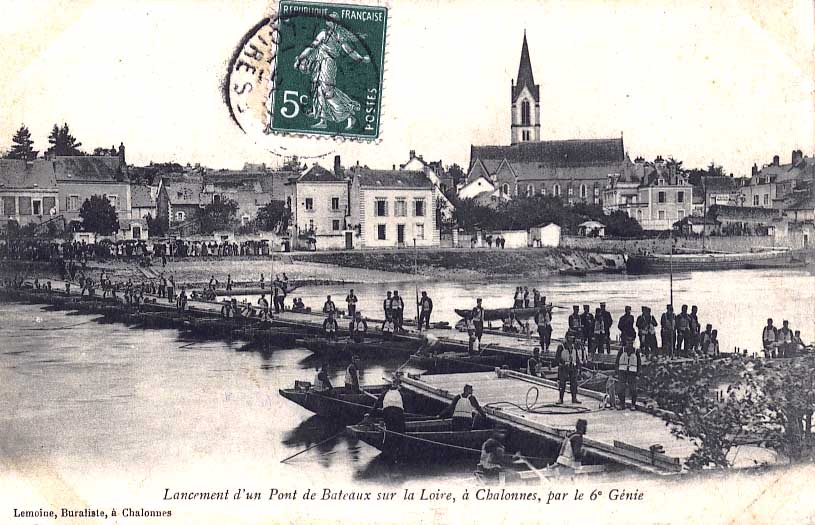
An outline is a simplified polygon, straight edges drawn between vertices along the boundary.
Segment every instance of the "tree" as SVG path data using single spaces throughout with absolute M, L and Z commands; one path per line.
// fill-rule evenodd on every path
M 118 219 L 115 209 L 105 197 L 94 195 L 89 199 L 85 200 L 80 209 L 79 214 L 85 231 L 93 232 L 102 235 L 109 235 L 118 231 L 119 227 Z
M 271 231 L 279 233 L 288 229 L 291 218 L 291 212 L 286 206 L 284 201 L 272 200 L 257 211 L 256 221 L 259 228 L 264 231 Z
M 149 212 L 145 219 L 150 237 L 163 237 L 166 233 L 166 224 L 159 218 L 153 218 Z
M 200 223 L 200 231 L 206 235 L 215 231 L 228 230 L 234 226 L 236 216 L 239 208 L 236 201 L 228 199 L 223 200 L 206 205 L 199 213 Z
M 82 146 L 71 133 L 68 125 L 65 122 L 61 128 L 56 123 L 53 127 L 48 139 L 50 146 L 46 152 L 48 154 L 60 156 L 79 156 L 84 154 L 79 148 Z
M 617 210 L 606 216 L 602 220 L 606 226 L 605 230 L 606 234 L 610 236 L 627 238 L 641 236 L 643 231 L 641 225 L 634 219 L 630 217 L 624 212 Z
M 452 178 L 455 188 L 461 182 L 462 182 L 466 175 L 463 170 L 458 164 L 454 163 L 446 168 L 447 175 Z
M 31 133 L 25 125 L 22 125 L 15 134 L 12 139 L 12 146 L 8 153 L 4 156 L 9 159 L 34 160 L 37 156 L 38 152 L 33 149 L 33 141 L 31 138 Z

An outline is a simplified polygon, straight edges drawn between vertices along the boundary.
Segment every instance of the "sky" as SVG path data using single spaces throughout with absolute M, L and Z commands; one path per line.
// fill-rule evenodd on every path
M 395 0 L 390 3 L 381 141 L 369 144 L 349 144 L 323 140 L 245 134 L 232 123 L 219 91 L 231 56 L 242 36 L 269 11 L 266 1 L 186 0 L 140 1 L 106 0 L 0 0 L 0 150 L 8 149 L 13 133 L 23 122 L 31 129 L 38 150 L 47 149 L 47 136 L 54 123 L 67 122 L 86 150 L 125 143 L 130 164 L 171 161 L 197 163 L 215 168 L 238 168 L 246 162 L 277 164 L 289 153 L 330 166 L 332 154 L 340 154 L 345 165 L 357 162 L 383 168 L 406 162 L 411 149 L 426 159 L 468 165 L 470 144 L 509 144 L 510 83 L 517 71 L 523 34 L 527 33 L 534 75 L 541 88 L 542 139 L 622 137 L 630 157 L 675 157 L 691 168 L 721 163 L 728 174 L 749 175 L 752 164 L 768 164 L 776 153 L 787 163 L 793 148 L 815 153 L 815 20 L 813 0 L 677 0 L 461 1 Z

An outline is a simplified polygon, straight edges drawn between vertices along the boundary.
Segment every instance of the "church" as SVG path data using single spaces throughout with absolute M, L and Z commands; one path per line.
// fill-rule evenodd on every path
M 625 152 L 622 137 L 606 139 L 541 140 L 541 116 L 540 87 L 534 80 L 526 34 L 524 35 L 517 77 L 511 84 L 511 114 L 510 145 L 472 145 L 467 179 L 459 191 L 459 198 L 477 198 L 480 202 L 506 200 L 520 196 L 549 195 L 561 198 L 570 205 L 581 201 L 590 204 L 602 204 L 603 190 L 610 179 L 630 169 L 631 163 Z

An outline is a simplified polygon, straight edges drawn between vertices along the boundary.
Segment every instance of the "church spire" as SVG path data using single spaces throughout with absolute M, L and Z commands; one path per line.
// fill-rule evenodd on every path
M 525 86 L 528 88 L 537 103 L 539 100 L 539 86 L 535 84 L 531 63 L 525 30 L 523 40 L 520 60 L 518 70 L 517 79 L 513 87 L 513 100 L 516 99 Z

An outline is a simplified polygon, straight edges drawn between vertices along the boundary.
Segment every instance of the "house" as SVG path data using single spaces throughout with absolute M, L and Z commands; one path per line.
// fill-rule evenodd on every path
M 6 225 L 10 221 L 15 221 L 21 226 L 33 223 L 37 224 L 62 214 L 62 210 L 58 196 L 58 190 L 56 178 L 52 162 L 40 159 L 30 161 L 10 159 L 0 159 L 0 224 Z
M 148 215 L 152 218 L 157 218 L 156 201 L 153 188 L 149 186 L 137 185 L 131 185 L 131 218 L 146 218 Z
M 287 184 L 299 174 L 289 171 L 275 171 L 267 170 L 263 164 L 259 167 L 250 165 L 241 170 L 223 170 L 204 172 L 203 177 L 202 201 L 203 205 L 226 200 L 235 201 L 238 205 L 237 217 L 243 226 L 256 218 L 258 210 L 273 200 L 285 201 L 289 194 Z
M 713 205 L 710 209 L 708 215 L 720 223 L 722 235 L 773 235 L 776 227 L 782 219 L 782 210 L 760 207 L 742 207 Z
M 125 145 L 120 145 L 118 155 L 80 156 L 54 156 L 49 159 L 53 164 L 59 192 L 59 200 L 63 204 L 62 211 L 68 221 L 78 221 L 81 205 L 92 196 L 104 196 L 116 210 L 120 222 L 131 219 L 131 205 L 130 182 L 125 161 Z
M 302 248 L 319 250 L 334 249 L 350 249 L 354 247 L 353 232 L 348 226 L 349 208 L 348 183 L 342 175 L 336 160 L 334 172 L 315 164 L 296 179 L 289 182 L 291 199 L 292 221 L 295 234 L 295 245 Z
M 421 247 L 440 246 L 440 233 L 436 218 L 435 188 L 433 184 L 422 171 L 394 170 L 377 170 L 358 166 L 351 169 L 352 183 L 350 195 L 351 211 L 350 224 L 356 231 L 355 238 L 361 247 L 403 247 L 415 245 Z
M 605 225 L 597 221 L 589 220 L 591 221 L 586 221 L 578 225 L 578 235 L 585 237 L 605 237 Z
M 491 195 L 496 194 L 498 197 L 497 189 L 490 179 L 483 176 L 481 176 L 473 180 L 464 184 L 458 191 L 458 196 L 461 200 L 474 198 L 485 193 Z
M 721 176 L 702 176 L 699 184 L 694 187 L 693 199 L 694 205 L 693 213 L 704 216 L 712 205 L 735 206 L 739 206 L 741 201 L 741 190 L 737 185 L 737 181 L 733 177 Z
M 801 150 L 793 150 L 791 156 L 791 163 L 781 165 L 779 156 L 775 155 L 771 164 L 765 166 L 760 169 L 754 164 L 749 183 L 741 188 L 741 198 L 743 206 L 781 209 L 792 202 L 799 200 L 799 196 L 795 196 L 796 190 L 815 179 L 815 158 L 804 156 Z
M 718 234 L 721 230 L 721 223 L 712 217 L 706 217 L 694 215 L 692 216 L 687 216 L 681 220 L 674 223 L 673 230 L 679 234 L 684 236 L 699 235 L 704 235 L 708 236 Z
M 197 218 L 199 210 L 203 207 L 201 196 L 202 181 L 194 179 L 177 179 L 163 178 L 160 184 L 157 202 L 157 215 L 162 222 L 170 228 L 174 228 L 185 222 Z M 180 233 L 195 233 L 198 228 L 193 228 Z
M 409 160 L 404 164 L 400 165 L 400 169 L 411 171 L 422 171 L 425 175 L 434 185 L 434 195 L 442 217 L 447 221 L 451 221 L 455 207 L 445 194 L 448 189 L 454 189 L 454 184 L 452 178 L 445 174 L 441 161 L 426 162 L 421 155 L 417 156 L 415 150 L 410 150 L 409 155 Z
M 561 235 L 561 228 L 559 225 L 552 223 L 545 223 L 540 225 L 530 228 L 528 242 L 529 246 L 536 247 L 557 247 L 560 245 Z
M 610 177 L 604 192 L 605 198 L 603 209 L 607 215 L 615 211 L 622 211 L 635 220 L 646 230 L 670 230 L 674 223 L 690 215 L 693 209 L 693 186 L 689 184 L 687 176 L 677 170 L 676 164 L 665 160 L 660 156 L 650 163 L 638 158 L 634 163 L 632 169 L 619 176 Z

